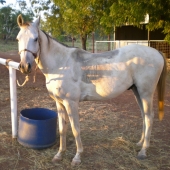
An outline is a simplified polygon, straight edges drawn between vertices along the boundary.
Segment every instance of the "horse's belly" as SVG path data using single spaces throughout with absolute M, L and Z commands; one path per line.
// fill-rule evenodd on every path
M 105 77 L 100 79 L 93 81 L 89 84 L 83 84 L 84 88 L 83 86 L 82 92 L 80 97 L 80 101 L 91 100 L 104 100 L 117 97 L 119 95 L 129 88 L 132 84 L 132 79 L 130 78 L 126 78 L 128 79 L 124 80 L 120 78 L 119 79 L 117 78 L 118 77 L 112 78 Z

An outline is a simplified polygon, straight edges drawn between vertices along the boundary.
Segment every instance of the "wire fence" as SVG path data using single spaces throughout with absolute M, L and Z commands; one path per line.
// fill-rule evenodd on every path
M 165 53 L 163 54 L 167 57 L 165 58 L 170 58 L 170 44 L 168 42 L 164 41 L 150 41 L 150 46 L 162 52 L 163 53 Z
M 149 41 L 145 40 L 129 41 L 131 40 L 126 41 L 122 41 L 122 40 L 120 41 L 95 41 L 95 53 L 99 53 L 102 52 L 116 49 L 127 45 L 134 44 L 138 44 L 152 47 L 163 53 L 164 53 L 164 55 L 168 58 L 170 58 L 170 44 L 167 42 L 163 40 L 151 40 Z

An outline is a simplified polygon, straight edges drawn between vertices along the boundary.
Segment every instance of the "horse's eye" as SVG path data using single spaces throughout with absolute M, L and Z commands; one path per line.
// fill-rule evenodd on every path
M 38 38 L 35 38 L 34 41 L 37 42 Z

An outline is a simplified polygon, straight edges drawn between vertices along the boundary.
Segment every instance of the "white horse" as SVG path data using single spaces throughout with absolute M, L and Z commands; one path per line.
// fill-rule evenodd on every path
M 140 109 L 143 119 L 143 128 L 141 138 L 137 145 L 143 146 L 138 154 L 138 158 L 142 159 L 146 157 L 146 150 L 149 146 L 154 114 L 153 111 L 153 100 L 154 92 L 157 86 L 158 91 L 159 111 L 159 118 L 162 119 L 164 112 L 164 96 L 166 68 L 166 59 L 155 49 L 149 47 L 138 45 L 131 45 L 111 51 L 98 54 L 93 54 L 78 48 L 68 47 L 58 42 L 39 29 L 39 18 L 33 23 L 24 23 L 22 16 L 20 14 L 17 20 L 20 30 L 17 37 L 19 44 L 19 52 L 21 60 L 20 65 L 20 71 L 27 74 L 31 71 L 31 67 L 34 61 L 45 76 L 46 80 L 46 86 L 50 95 L 55 101 L 57 106 L 59 122 L 60 144 L 58 153 L 53 157 L 53 162 L 62 160 L 64 151 L 66 150 L 66 134 L 68 121 L 70 121 L 73 134 L 75 138 L 77 148 L 77 152 L 72 161 L 72 166 L 81 163 L 81 153 L 83 152 L 83 148 L 80 136 L 80 130 L 78 108 L 80 101 L 99 100 L 111 99 L 121 94 L 126 90 L 131 88 L 133 91 Z

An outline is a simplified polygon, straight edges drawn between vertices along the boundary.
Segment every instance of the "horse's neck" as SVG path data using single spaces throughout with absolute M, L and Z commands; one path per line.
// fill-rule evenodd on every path
M 61 67 L 62 67 L 67 60 L 68 58 L 69 49 L 66 47 L 57 42 L 51 38 L 48 39 L 46 35 L 40 30 L 39 32 L 40 36 L 40 54 L 38 58 L 36 60 L 36 64 L 37 62 L 38 66 L 45 76 L 50 75 L 48 74 L 53 74 L 54 70 L 55 72 Z

